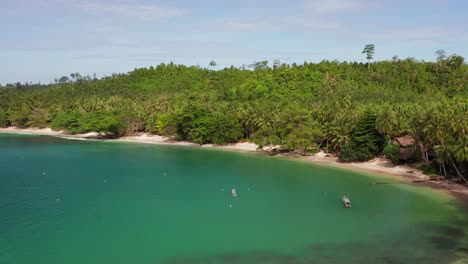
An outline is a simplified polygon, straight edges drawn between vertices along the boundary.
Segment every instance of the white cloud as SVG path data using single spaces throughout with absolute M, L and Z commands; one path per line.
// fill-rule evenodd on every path
M 447 36 L 451 35 L 452 32 L 440 27 L 421 27 L 417 28 L 407 28 L 395 29 L 383 30 L 378 32 L 372 33 L 368 33 L 360 34 L 360 38 L 364 39 L 382 41 L 419 41 L 423 42 L 430 41 L 437 41 L 446 40 Z
M 293 28 L 302 28 L 308 30 L 324 30 L 337 29 L 341 27 L 341 23 L 338 21 L 334 19 L 326 19 L 318 17 L 303 17 L 298 16 L 294 17 L 289 17 L 285 18 L 285 21 L 289 24 L 293 26 Z
M 258 32 L 266 32 L 277 31 L 283 29 L 284 29 L 284 27 L 275 25 L 273 23 L 262 21 L 243 21 L 232 20 L 224 22 L 224 27 L 229 30 L 237 31 Z
M 86 1 L 81 1 L 74 4 L 75 7 L 83 10 L 89 13 L 96 14 L 103 14 L 119 16 L 133 18 L 137 18 L 148 21 L 154 21 L 167 19 L 183 15 L 184 11 L 176 7 L 167 7 L 159 5 L 153 4 L 120 3 L 98 3 Z
M 308 18 L 300 16 L 293 16 L 295 17 L 266 18 L 262 21 L 248 20 L 231 20 L 225 21 L 223 25 L 223 29 L 232 31 L 251 32 L 263 32 L 296 31 L 319 30 L 323 30 L 338 29 L 341 25 L 337 21 L 331 20 L 326 20 L 318 18 Z
M 363 8 L 362 4 L 354 0 L 306 0 L 306 6 L 313 12 L 321 14 L 339 14 L 359 11 Z
M 337 15 L 343 15 L 358 12 L 365 9 L 361 3 L 356 0 L 303 0 L 296 2 L 292 2 L 284 0 L 264 0 L 266 1 L 273 2 L 278 6 L 283 6 L 283 9 L 277 9 L 272 12 L 260 12 L 253 14 L 247 18 L 244 16 L 236 17 L 226 20 L 222 23 L 224 29 L 234 31 L 257 32 L 302 31 L 303 32 L 311 30 L 335 30 L 344 27 L 343 18 Z

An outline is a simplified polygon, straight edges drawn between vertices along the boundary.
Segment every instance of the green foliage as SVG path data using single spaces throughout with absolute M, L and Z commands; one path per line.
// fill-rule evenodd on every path
M 22 107 L 22 108 L 11 110 L 8 112 L 8 116 L 9 122 L 11 125 L 19 128 L 23 128 L 28 127 L 30 110 L 25 107 Z
M 101 134 L 122 135 L 127 128 L 119 118 L 116 114 L 112 113 L 98 112 L 94 112 L 84 115 L 80 120 L 80 124 L 84 131 L 88 132 L 92 131 L 97 132 Z
M 49 126 L 53 129 L 56 130 L 63 130 L 71 134 L 76 134 L 85 132 L 85 129 L 81 126 L 80 122 L 81 118 L 81 114 L 77 112 L 69 111 L 65 112 L 57 115 L 52 121 Z
M 338 160 L 342 162 L 366 161 L 369 160 L 374 157 L 373 153 L 371 152 L 370 152 L 369 148 L 361 146 L 357 146 L 355 142 L 352 141 L 344 145 L 340 152 L 338 156 Z
M 383 152 L 386 158 L 390 160 L 394 163 L 399 163 L 400 159 L 400 145 L 391 143 L 386 145 Z
M 364 47 L 364 51 L 363 49 L 362 53 L 365 53 L 368 60 L 372 60 L 373 58 L 373 56 L 375 52 L 375 45 L 373 44 L 368 44 Z
M 136 132 L 143 131 L 145 127 L 145 123 L 139 118 L 137 114 L 127 111 L 117 115 L 117 120 L 119 124 L 119 132 L 118 130 L 119 135 L 132 135 L 136 133 Z
M 348 162 L 353 161 L 366 161 L 370 159 L 380 152 L 385 141 L 383 137 L 376 129 L 376 121 L 377 117 L 373 112 L 369 111 L 365 111 L 362 116 L 359 120 L 353 133 L 352 132 L 351 142 L 347 143 L 343 148 L 340 153 L 338 157 L 340 161 Z
M 234 115 L 229 114 L 215 113 L 210 120 L 208 133 L 209 132 L 208 142 L 211 142 L 217 144 L 229 143 L 233 143 L 239 141 L 242 137 L 242 129 L 239 122 Z
M 6 113 L 2 110 L 0 110 L 0 127 L 7 127 L 8 125 L 7 117 Z
M 68 77 L 57 78 L 56 83 L 48 85 L 32 84 L 9 84 L 0 89 L 0 107 L 4 112 L 3 118 L 0 110 L 0 125 L 33 126 L 47 126 L 73 133 L 96 131 L 117 136 L 145 131 L 200 143 L 226 143 L 241 140 L 253 141 L 262 146 L 278 145 L 304 153 L 321 147 L 340 154 L 340 159 L 344 161 L 367 160 L 382 153 L 385 137 L 390 140 L 396 137 L 410 135 L 414 138 L 417 158 L 426 163 L 435 163 L 460 178 L 468 172 L 467 124 L 468 100 L 468 68 L 462 57 L 455 55 L 447 56 L 441 51 L 437 62 L 423 62 L 411 58 L 372 62 L 372 72 L 367 69 L 368 64 L 353 62 L 323 61 L 319 63 L 287 64 L 275 60 L 271 68 L 267 61 L 253 62 L 251 70 L 233 67 L 217 70 L 169 63 L 135 70 L 125 74 L 117 74 L 99 79 L 74 73 Z M 371 61 L 374 50 L 369 46 L 365 53 Z M 429 157 L 432 152 L 437 157 Z
M 131 134 L 139 130 L 143 129 L 143 125 L 141 121 L 133 115 L 129 113 L 124 113 L 119 115 L 114 113 L 98 112 L 94 112 L 83 115 L 77 112 L 71 111 L 67 111 L 56 116 L 50 124 L 50 128 L 57 130 L 63 130 L 71 134 L 84 133 L 92 131 L 105 134 L 120 135 L 127 133 Z
M 313 155 L 319 153 L 320 152 L 318 148 L 312 148 L 314 149 L 309 149 L 307 152 L 307 154 Z
M 421 164 L 417 166 L 416 165 L 416 170 L 417 169 L 423 172 L 424 174 L 429 175 L 438 175 L 437 173 L 437 169 L 432 165 L 425 164 Z
M 168 123 L 168 116 L 165 114 L 152 114 L 147 118 L 145 127 L 145 131 L 156 134 L 164 134 L 165 131 Z M 173 133 L 169 133 L 170 136 Z
M 380 152 L 385 142 L 383 137 L 376 129 L 376 113 L 369 111 L 365 111 L 356 126 L 355 130 L 353 133 L 352 139 L 356 144 L 357 148 L 367 148 L 372 154 L 376 154 Z
M 435 52 L 435 53 L 437 56 L 437 60 L 438 62 L 442 62 L 446 57 L 446 52 L 444 50 L 440 49 Z
M 172 119 L 168 123 L 167 129 L 174 128 L 176 136 L 180 139 L 192 141 L 199 144 L 212 143 L 221 144 L 225 143 L 236 142 L 242 138 L 242 128 L 235 115 L 229 114 L 224 114 L 216 112 L 210 112 L 197 105 L 189 105 Z
M 50 122 L 50 118 L 46 110 L 44 109 L 37 108 L 32 110 L 29 116 L 28 126 L 34 127 L 43 128 L 47 127 L 49 122 Z
M 375 52 L 375 45 L 373 44 L 367 44 L 362 52 L 366 54 L 366 57 L 368 61 L 368 67 L 370 70 L 371 61 Z
M 301 127 L 291 131 L 286 137 L 284 144 L 285 147 L 291 149 L 296 150 L 300 152 L 304 155 L 308 153 L 314 153 L 318 152 L 318 147 L 317 140 L 323 135 L 319 129 L 311 127 Z

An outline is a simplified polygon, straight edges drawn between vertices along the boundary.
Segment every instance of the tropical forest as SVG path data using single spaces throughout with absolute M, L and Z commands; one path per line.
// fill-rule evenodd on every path
M 59 77 L 51 84 L 19 83 L 0 86 L 0 127 L 14 126 L 19 128 L 34 127 L 65 131 L 70 134 L 97 132 L 107 137 L 118 137 L 144 132 L 202 144 L 224 144 L 244 141 L 253 142 L 264 148 L 275 146 L 275 150 L 294 151 L 303 155 L 312 154 L 320 149 L 336 155 L 341 162 L 366 161 L 378 156 L 384 156 L 396 163 L 418 163 L 427 173 L 449 177 L 468 183 L 468 68 L 463 57 L 456 55 L 447 56 L 443 50 L 436 51 L 436 62 L 419 61 L 413 58 L 401 59 L 397 57 L 384 61 L 372 61 L 375 46 L 367 45 L 362 53 L 369 59 L 367 63 L 332 61 L 310 62 L 287 64 L 280 61 L 260 61 L 240 67 L 217 68 L 214 60 L 203 66 L 188 66 L 169 63 L 99 78 L 72 73 L 68 76 Z M 400 156 L 400 146 L 395 139 L 400 137 L 410 138 L 413 144 L 410 157 L 402 160 Z

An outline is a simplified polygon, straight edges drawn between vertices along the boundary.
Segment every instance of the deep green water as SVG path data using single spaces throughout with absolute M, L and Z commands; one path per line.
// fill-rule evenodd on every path
M 400 183 L 373 185 L 368 183 L 378 181 L 393 181 L 385 178 L 278 158 L 194 148 L 110 142 L 72 141 L 42 136 L 27 136 L 0 134 L 0 263 L 193 263 L 449 263 L 466 256 L 468 222 L 465 217 L 466 211 L 458 201 L 436 191 L 408 186 Z M 340 199 L 343 194 L 349 195 L 353 203 L 353 209 L 344 209 Z M 235 199 L 231 195 L 230 188 L 237 188 L 239 196 Z

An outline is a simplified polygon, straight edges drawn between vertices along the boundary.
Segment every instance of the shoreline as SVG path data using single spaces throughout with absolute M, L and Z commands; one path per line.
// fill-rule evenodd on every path
M 415 186 L 429 187 L 432 189 L 445 192 L 462 201 L 468 204 L 468 188 L 446 181 L 431 181 L 415 183 L 412 180 L 426 180 L 430 177 L 407 165 L 394 165 L 388 160 L 382 158 L 378 158 L 365 162 L 341 163 L 337 161 L 336 157 L 327 154 L 322 151 L 312 156 L 303 156 L 293 152 L 276 154 L 281 158 L 289 158 L 322 165 L 350 170 L 399 179 L 403 183 Z M 12 127 L 0 128 L 0 133 L 7 134 L 22 134 L 51 136 L 73 140 L 97 140 L 121 142 L 140 143 L 162 145 L 172 145 L 185 146 L 244 152 L 258 152 L 257 145 L 249 142 L 242 142 L 225 145 L 206 144 L 202 145 L 185 141 L 177 141 L 171 138 L 143 133 L 133 136 L 126 136 L 114 139 L 102 139 L 98 133 L 94 132 L 83 134 L 71 135 L 67 134 L 62 131 L 54 131 L 49 128 L 28 128 L 24 129 Z

